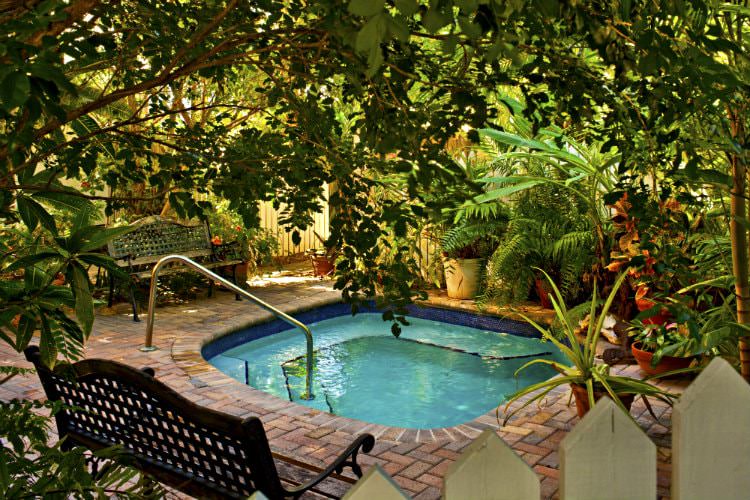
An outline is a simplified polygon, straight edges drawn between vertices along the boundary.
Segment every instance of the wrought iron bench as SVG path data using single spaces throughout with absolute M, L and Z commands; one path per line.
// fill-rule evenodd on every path
M 79 445 L 94 450 L 120 445 L 130 464 L 164 484 L 198 498 L 246 498 L 258 490 L 270 499 L 295 498 L 310 490 L 320 495 L 333 497 L 342 495 L 341 486 L 321 490 L 321 482 L 332 476 L 336 481 L 344 481 L 347 490 L 356 480 L 339 474 L 348 466 L 358 478 L 363 472 L 357 462 L 358 452 L 371 452 L 376 439 L 370 434 L 361 434 L 324 470 L 292 460 L 291 465 L 304 467 L 317 473 L 301 484 L 299 480 L 280 477 L 274 457 L 278 458 L 282 470 L 289 470 L 289 459 L 272 453 L 261 422 L 257 417 L 241 418 L 198 406 L 154 378 L 154 371 L 149 368 L 138 370 L 117 362 L 98 359 L 88 359 L 71 364 L 60 363 L 52 371 L 42 364 L 38 347 L 31 346 L 25 350 L 26 358 L 34 364 L 48 399 L 62 402 L 67 406 L 54 416 L 64 450 Z M 283 482 L 294 486 L 285 487 Z
M 132 223 L 135 229 L 108 242 L 108 254 L 123 268 L 129 273 L 132 279 L 149 279 L 151 275 L 151 267 L 163 257 L 172 254 L 178 254 L 186 256 L 209 268 L 232 266 L 232 278 L 237 285 L 237 268 L 244 263 L 239 244 L 235 242 L 219 245 L 213 244 L 209 226 L 207 222 L 195 225 L 185 225 L 173 220 L 156 216 L 141 219 Z M 130 286 L 130 295 L 133 311 L 133 320 L 138 322 L 137 305 L 135 298 L 134 287 Z M 114 277 L 110 274 L 108 306 L 112 306 L 114 294 Z M 173 272 L 181 268 L 164 269 L 161 274 Z M 209 297 L 213 289 L 213 283 L 210 282 Z

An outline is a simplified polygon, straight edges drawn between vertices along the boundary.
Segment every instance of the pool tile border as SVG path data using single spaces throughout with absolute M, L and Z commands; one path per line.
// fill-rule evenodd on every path
M 414 304 L 407 306 L 409 316 L 422 319 L 437 321 L 444 323 L 498 332 L 505 332 L 518 336 L 529 338 L 539 338 L 539 332 L 531 325 L 524 322 L 491 315 L 486 315 L 447 308 L 441 305 L 437 306 L 430 303 Z M 280 319 L 272 318 L 271 322 L 253 323 L 236 331 L 226 332 L 203 345 L 202 352 L 203 356 L 208 359 L 244 343 L 296 328 Z M 351 305 L 339 301 L 312 308 L 305 308 L 294 311 L 297 320 L 307 324 L 351 314 Z M 359 313 L 379 313 L 373 302 L 368 302 L 360 307 Z M 245 329 L 250 330 L 241 335 L 236 335 Z

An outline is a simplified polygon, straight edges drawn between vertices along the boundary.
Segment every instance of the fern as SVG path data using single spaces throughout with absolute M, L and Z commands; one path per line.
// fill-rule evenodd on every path
M 566 298 L 575 298 L 582 290 L 582 275 L 593 264 L 595 240 L 588 219 L 580 218 L 575 201 L 563 196 L 555 186 L 544 185 L 528 191 L 519 201 L 515 216 L 510 220 L 506 234 L 498 248 L 490 258 L 488 265 L 487 284 L 480 302 L 499 300 L 506 302 L 526 300 L 535 278 L 534 267 L 542 268 L 555 279 Z
M 477 257 L 483 257 L 491 253 L 494 247 L 504 232 L 506 223 L 499 221 L 482 221 L 469 224 L 462 225 L 451 228 L 445 232 L 441 241 L 442 250 L 451 254 L 471 253 Z

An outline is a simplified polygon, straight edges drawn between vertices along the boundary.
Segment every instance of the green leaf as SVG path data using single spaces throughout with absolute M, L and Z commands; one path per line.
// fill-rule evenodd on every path
M 416 0 L 395 0 L 395 4 L 397 8 L 400 12 L 406 16 L 410 16 L 417 12 L 418 8 L 418 4 Z
M 368 59 L 368 68 L 365 74 L 369 79 L 375 75 L 382 64 L 384 59 L 380 47 L 374 47 L 370 52 Z
M 42 79 L 52 82 L 57 85 L 57 87 L 73 95 L 77 95 L 77 89 L 67 78 L 63 72 L 58 67 L 43 63 L 36 63 L 30 66 L 30 70 L 31 74 Z
M 448 55 L 452 55 L 455 51 L 458 42 L 458 38 L 454 35 L 447 35 L 443 40 L 441 44 L 441 50 L 444 54 Z
M 102 248 L 111 240 L 118 237 L 133 231 L 136 227 L 132 226 L 126 226 L 110 228 L 104 228 L 97 226 L 89 226 L 91 227 L 85 228 L 71 236 L 72 240 L 74 236 L 81 239 L 83 243 L 75 252 L 90 252 Z
M 29 232 L 33 232 L 36 228 L 39 222 L 39 221 L 34 212 L 30 208 L 28 199 L 22 196 L 19 196 L 16 201 L 17 209 L 22 221 L 26 226 L 28 228 Z
M 80 210 L 96 210 L 92 202 L 80 196 L 76 196 L 77 191 L 71 189 L 70 194 L 58 192 L 45 192 L 41 191 L 33 194 L 32 197 L 38 200 L 42 200 L 54 208 L 67 211 L 71 213 L 76 213 Z
M 387 26 L 385 16 L 381 15 L 373 17 L 367 21 L 357 35 L 355 43 L 355 49 L 359 52 L 371 52 L 375 49 L 379 48 L 379 45 L 386 34 Z
M 458 16 L 458 22 L 462 32 L 466 34 L 469 38 L 476 39 L 480 37 L 482 33 L 481 27 L 473 22 L 465 16 Z
M 95 119 L 87 115 L 85 115 L 71 122 L 70 125 L 79 137 L 87 135 L 100 129 L 98 124 Z
M 519 182 L 518 183 L 502 188 L 491 190 L 482 195 L 475 198 L 475 203 L 484 203 L 505 198 L 517 192 L 523 191 L 546 182 L 545 180 L 535 180 L 531 181 Z
M 41 318 L 41 332 L 39 348 L 40 348 L 40 355 L 42 363 L 49 368 L 53 368 L 57 359 L 58 351 L 54 336 L 54 333 L 50 327 L 49 320 L 43 316 Z
M 58 259 L 62 256 L 57 252 L 51 251 L 43 251 L 38 253 L 25 256 L 18 259 L 11 263 L 5 270 L 7 272 L 13 271 L 19 269 L 25 269 L 46 260 L 54 259 Z
M 467 14 L 476 12 L 478 8 L 479 4 L 479 0 L 455 0 L 455 5 L 459 7 L 462 13 Z
M 373 16 L 383 11 L 385 4 L 385 0 L 352 0 L 348 6 L 348 11 L 352 14 L 365 17 Z
M 422 18 L 422 23 L 427 30 L 432 33 L 435 33 L 445 26 L 450 22 L 450 19 L 445 15 L 435 8 L 431 8 Z
M 395 18 L 390 16 L 386 16 L 388 31 L 391 36 L 402 42 L 408 42 L 410 35 L 409 29 L 406 21 L 402 18 Z
M 25 103 L 28 99 L 30 95 L 30 82 L 28 77 L 23 72 L 17 71 L 6 76 L 0 83 L 0 98 L 4 109 L 9 111 Z
M 17 199 L 17 206 L 22 219 L 31 232 L 33 231 L 39 222 L 46 229 L 57 235 L 57 228 L 54 218 L 48 213 L 44 207 L 32 198 L 20 195 Z
M 8 453 L 0 453 L 0 491 L 7 491 L 11 484 L 11 478 L 7 462 L 9 455 Z
M 38 265 L 30 265 L 25 267 L 24 272 L 24 281 L 27 289 L 37 289 L 42 287 L 51 281 L 51 277 L 49 273 Z
M 26 316 L 25 314 L 20 317 L 18 328 L 18 333 L 16 337 L 16 350 L 20 352 L 27 347 L 31 339 L 36 328 L 36 319 L 32 317 Z
M 75 297 L 75 304 L 76 318 L 81 325 L 83 332 L 87 337 L 90 333 L 93 325 L 94 317 L 94 313 L 93 298 L 91 292 L 89 279 L 86 271 L 79 263 L 75 262 L 70 265 L 68 275 L 73 293 Z
M 76 259 L 83 264 L 94 265 L 106 269 L 110 272 L 116 274 L 116 277 L 127 278 L 128 273 L 123 270 L 116 264 L 115 260 L 107 255 L 98 253 L 81 253 L 76 256 Z

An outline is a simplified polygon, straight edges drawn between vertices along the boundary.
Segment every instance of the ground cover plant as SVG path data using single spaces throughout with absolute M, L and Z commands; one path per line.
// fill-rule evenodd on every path
M 478 144 L 480 129 L 500 130 L 509 114 L 523 116 L 534 139 L 543 130 L 563 129 L 568 136 L 604 155 L 620 155 L 609 171 L 617 175 L 605 203 L 614 203 L 630 188 L 659 197 L 666 181 L 675 200 L 730 227 L 730 234 L 711 234 L 721 245 L 706 240 L 700 257 L 717 265 L 710 282 L 685 284 L 695 294 L 716 299 L 698 322 L 710 331 L 731 331 L 743 375 L 750 380 L 750 346 L 741 336 L 750 321 L 750 294 L 747 234 L 748 52 L 748 7 L 742 2 L 684 1 L 633 2 L 467 1 L 325 1 L 309 3 L 269 0 L 251 3 L 233 0 L 196 2 L 67 0 L 0 3 L 0 214 L 3 236 L 0 269 L 7 278 L 0 284 L 0 332 L 4 341 L 20 352 L 36 332 L 47 363 L 78 356 L 93 323 L 93 296 L 86 267 L 111 265 L 95 251 L 115 233 L 88 220 L 61 224 L 60 212 L 71 221 L 100 201 L 108 213 L 135 205 L 165 205 L 182 217 L 196 217 L 211 209 L 208 194 L 224 199 L 250 229 L 258 224 L 257 201 L 266 200 L 289 207 L 282 222 L 304 228 L 321 205 L 324 184 L 336 184 L 328 202 L 336 214 L 327 246 L 339 249 L 335 286 L 354 303 L 380 290 L 396 333 L 402 307 L 423 293 L 414 287 L 413 245 L 391 244 L 484 192 L 485 185 L 470 178 L 445 147 L 458 133 Z M 591 178 L 561 166 L 553 180 L 567 188 L 589 185 Z M 384 197 L 374 204 L 372 193 L 395 176 L 403 180 L 402 197 Z M 591 210 L 583 210 L 597 243 L 613 244 L 598 230 Z M 521 109 L 504 97 L 510 87 L 524 104 Z M 13 471 L 11 478 L 46 477 L 40 468 L 34 474 Z M 566 148 L 561 136 L 549 138 L 561 153 Z M 591 192 L 578 202 L 592 204 L 601 195 Z M 527 144 L 524 154 L 546 150 Z M 381 255 L 382 243 L 391 249 L 387 259 Z M 596 245 L 595 258 L 607 258 Z

